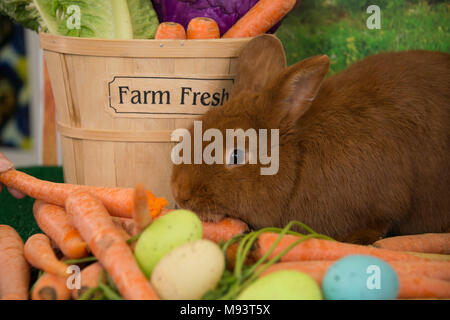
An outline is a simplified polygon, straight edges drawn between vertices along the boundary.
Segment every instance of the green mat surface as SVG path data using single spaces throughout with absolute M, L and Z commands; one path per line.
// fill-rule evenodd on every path
M 24 241 L 30 236 L 36 233 L 41 232 L 34 219 L 32 210 L 34 199 L 27 197 L 19 200 L 10 195 L 5 187 L 0 194 L 0 224 L 5 224 L 14 228 L 20 235 Z M 61 167 L 30 167 L 26 168 L 17 168 L 17 169 L 40 179 L 55 182 L 63 182 L 63 171 Z

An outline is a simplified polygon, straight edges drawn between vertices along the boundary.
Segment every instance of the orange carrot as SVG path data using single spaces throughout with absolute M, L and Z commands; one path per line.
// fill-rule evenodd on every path
M 405 253 L 383 249 L 360 245 L 345 243 L 336 241 L 317 239 L 312 238 L 299 243 L 282 257 L 280 261 L 326 260 L 336 260 L 348 255 L 355 254 L 371 255 L 386 261 L 424 261 L 425 259 Z M 259 247 L 257 248 L 255 253 L 258 258 L 266 253 L 275 242 L 279 235 L 274 233 L 264 233 L 259 236 L 257 243 Z M 298 240 L 299 236 L 289 235 L 285 235 L 270 256 L 273 257 L 285 249 L 294 242 Z
M 33 211 L 35 219 L 40 229 L 54 241 L 66 257 L 74 259 L 84 257 L 88 255 L 87 245 L 81 238 L 77 230 L 70 225 L 69 217 L 63 208 L 58 206 L 52 205 L 40 200 L 36 200 L 33 207 Z
M 399 286 L 399 298 L 450 298 L 450 281 L 447 281 L 431 278 L 415 275 L 411 275 L 408 273 L 402 272 L 398 272 Z
M 440 298 L 432 297 L 430 298 L 400 298 L 396 300 L 450 300 L 450 298 Z
M 236 260 L 237 251 L 239 244 L 240 243 L 234 243 L 230 245 L 229 245 L 227 249 L 226 254 L 227 267 L 229 270 L 233 270 L 235 266 Z M 249 254 L 245 257 L 244 262 L 245 265 L 250 265 L 254 264 L 257 260 L 254 255 Z
M 90 289 L 98 286 L 101 274 L 104 269 L 100 263 L 96 262 L 91 264 L 83 269 L 80 274 L 80 289 L 72 289 L 72 298 L 77 299 L 85 292 Z M 104 281 L 106 277 L 104 274 Z
M 69 300 L 71 296 L 71 293 L 66 284 L 66 279 L 49 273 L 45 273 L 37 280 L 32 289 L 31 298 L 33 300 Z
M 0 182 L 7 186 L 18 190 L 35 199 L 38 199 L 55 205 L 64 206 L 66 198 L 73 192 L 79 190 L 83 190 L 91 193 L 97 196 L 103 203 L 111 215 L 131 218 L 133 209 L 133 188 L 118 188 L 96 187 L 85 186 L 69 184 L 57 183 L 41 180 L 35 178 L 17 170 L 12 169 L 0 174 Z M 155 198 L 153 194 L 147 190 L 149 204 L 152 216 L 158 215 L 162 209 L 167 205 L 167 201 L 163 198 Z
M 405 253 L 423 258 L 428 260 L 443 261 L 450 261 L 450 254 L 440 254 L 426 253 L 414 252 L 408 251 L 404 251 Z
M 165 39 L 182 40 L 186 39 L 186 33 L 184 28 L 181 24 L 173 22 L 162 22 L 158 27 L 155 35 L 155 39 L 161 40 Z
M 116 217 L 111 217 L 113 218 L 112 220 L 124 240 L 124 241 L 128 241 L 132 237 L 140 233 L 136 231 L 135 223 L 133 219 Z M 130 243 L 126 242 L 129 244 L 130 249 L 131 249 L 133 253 L 137 244 L 137 238 L 136 240 Z
M 129 236 L 131 236 L 135 235 L 135 222 L 134 220 L 129 218 L 115 217 L 111 217 L 114 223 L 119 229 L 123 229 L 124 231 L 128 233 Z M 159 214 L 158 217 L 160 216 Z
M 189 23 L 187 29 L 187 39 L 215 39 L 220 38 L 220 31 L 218 25 L 214 19 L 203 17 L 192 18 Z
M 249 231 L 247 224 L 240 220 L 231 218 L 225 218 L 217 222 L 202 221 L 203 231 L 203 238 L 210 240 L 214 242 L 219 243 L 223 240 L 228 240 L 237 235 Z M 158 216 L 153 219 L 156 220 L 174 210 L 164 209 Z M 126 221 L 128 220 L 122 219 L 121 221 Z
M 260 0 L 240 19 L 223 35 L 223 38 L 240 38 L 257 36 L 266 32 L 282 19 L 286 15 L 291 11 L 297 0 Z
M 440 262 L 440 266 L 433 266 L 434 262 L 424 262 L 420 261 L 408 262 L 396 261 L 394 262 L 389 262 L 396 272 L 399 280 L 399 298 L 415 298 L 420 297 L 427 298 L 432 297 L 445 298 L 450 297 L 450 282 L 441 279 L 448 278 L 448 265 L 445 267 L 446 262 Z M 283 262 L 274 264 L 261 273 L 260 277 L 277 271 L 286 270 L 294 270 L 308 274 L 320 285 L 328 269 L 335 261 L 298 261 L 294 262 Z
M 407 262 L 403 261 L 392 261 L 387 263 L 389 263 L 397 273 L 403 272 L 406 274 L 414 275 L 424 277 L 450 281 L 450 262 L 444 261 L 411 261 Z
M 117 231 L 120 235 L 122 239 L 126 242 L 127 241 L 131 238 L 131 235 L 125 230 L 121 227 L 116 225 L 115 226 Z
M 52 274 L 57 275 L 64 278 L 68 276 L 66 272 L 68 266 L 57 258 L 51 246 L 50 239 L 44 234 L 33 234 L 26 242 L 24 248 L 24 252 L 26 260 L 33 266 L 46 272 Z
M 220 221 L 216 222 L 202 222 L 203 226 L 203 235 L 204 239 L 207 239 L 219 243 L 223 240 L 225 241 L 230 239 L 234 236 L 249 231 L 248 225 L 240 220 L 229 218 L 225 218 Z
M 30 278 L 30 268 L 24 257 L 24 244 L 18 233 L 11 227 L 7 225 L 0 225 L 0 300 L 28 300 L 28 289 Z
M 143 231 L 152 221 L 152 217 L 150 213 L 150 210 L 147 198 L 146 190 L 142 184 L 138 184 L 135 189 L 133 195 L 133 213 L 132 215 L 135 222 L 135 229 L 132 234 L 137 234 Z
M 68 197 L 66 203 L 66 211 L 70 216 L 74 226 L 78 229 L 82 237 L 88 244 L 94 254 L 113 280 L 122 296 L 126 299 L 135 300 L 158 299 L 156 292 L 139 268 L 131 250 L 111 219 L 105 207 L 100 200 L 88 192 L 78 191 Z
M 398 273 L 402 273 L 416 276 L 436 279 L 450 281 L 450 265 L 448 262 L 434 261 L 411 261 L 407 262 L 403 261 L 392 261 L 387 263 Z M 309 274 L 320 284 L 322 279 L 329 267 L 337 261 L 325 260 L 319 260 L 317 261 L 294 261 L 277 263 L 269 267 L 269 268 L 262 272 L 261 276 L 277 271 L 284 270 L 295 270 Z
M 446 254 L 450 254 L 450 233 L 428 233 L 426 234 L 422 234 L 399 236 L 381 239 L 372 244 L 373 246 L 386 249 L 398 251 L 407 251 L 427 253 Z

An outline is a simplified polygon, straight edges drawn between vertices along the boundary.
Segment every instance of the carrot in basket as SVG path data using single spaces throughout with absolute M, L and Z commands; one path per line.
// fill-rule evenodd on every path
M 17 170 L 12 169 L 0 174 L 0 182 L 7 186 L 18 190 L 35 199 L 38 199 L 55 205 L 64 206 L 66 198 L 73 192 L 79 190 L 83 190 L 92 193 L 100 199 L 108 210 L 111 215 L 131 218 L 133 209 L 133 188 L 118 188 L 96 187 L 59 183 L 55 183 L 38 179 Z M 168 202 L 163 198 L 155 198 L 153 194 L 147 190 L 149 204 L 152 216 L 158 215 Z
M 426 253 L 446 254 L 450 254 L 450 233 L 428 233 L 426 234 L 422 234 L 399 236 L 381 239 L 372 244 L 373 246 L 386 249 L 398 251 L 408 251 Z
M 348 255 L 355 254 L 371 255 L 386 261 L 423 261 L 425 259 L 405 253 L 366 246 L 327 240 L 312 238 L 299 243 L 282 257 L 280 261 L 326 260 L 336 260 Z M 262 233 L 257 240 L 258 247 L 255 253 L 257 257 L 263 256 L 275 242 L 279 235 L 274 233 Z M 285 249 L 300 238 L 294 235 L 285 235 L 270 256 L 273 257 Z
M 149 226 L 152 221 L 152 216 L 151 216 L 147 198 L 146 190 L 142 184 L 138 184 L 134 190 L 133 197 L 133 212 L 132 216 L 135 223 L 135 230 L 133 231 L 133 235 L 141 232 L 148 226 Z
M 74 259 L 86 257 L 88 253 L 87 243 L 83 241 L 77 230 L 73 228 L 69 220 L 69 217 L 63 208 L 55 205 L 49 204 L 40 200 L 36 200 L 33 206 L 33 211 L 35 219 L 40 229 L 54 241 L 66 257 Z
M 56 275 L 45 273 L 37 280 L 32 289 L 31 298 L 33 300 L 69 300 L 71 296 L 71 291 L 68 289 L 65 278 Z
M 72 289 L 72 298 L 77 299 L 84 293 L 88 290 L 97 287 L 103 270 L 102 265 L 98 262 L 91 264 L 83 269 L 80 274 L 80 280 L 81 282 L 80 289 Z M 104 282 L 106 278 L 106 275 L 104 275 Z
M 25 243 L 24 250 L 25 258 L 31 265 L 48 273 L 60 276 L 60 277 L 65 278 L 69 275 L 66 272 L 68 266 L 57 258 L 51 246 L 50 239 L 44 234 L 37 233 L 31 236 Z
M 216 39 L 220 38 L 220 31 L 218 25 L 214 19 L 203 17 L 192 18 L 189 23 L 187 29 L 187 39 Z
M 271 29 L 278 22 L 291 11 L 297 0 L 260 0 L 240 19 L 223 35 L 223 38 L 240 38 L 256 36 L 264 33 Z
M 0 225 L 0 300 L 28 300 L 28 290 L 30 278 L 30 268 L 24 256 L 24 244 L 18 233 L 11 227 L 7 225 Z
M 240 220 L 230 218 L 226 218 L 216 222 L 202 222 L 203 228 L 203 238 L 210 240 L 214 242 L 219 243 L 223 240 L 225 241 L 230 239 L 234 236 L 249 231 L 247 224 Z
M 186 39 L 186 32 L 184 28 L 181 24 L 173 22 L 162 22 L 158 27 L 155 35 L 155 39 L 160 40 L 169 39 L 178 40 L 182 40 Z
M 105 207 L 100 200 L 88 192 L 78 191 L 68 197 L 66 203 L 66 211 L 70 216 L 74 226 L 78 229 L 82 237 L 88 244 L 94 254 L 111 277 L 122 296 L 126 299 L 135 300 L 158 299 L 157 294 L 138 266 L 131 250 L 111 219 Z
M 437 272 L 425 270 L 429 267 L 433 269 L 430 265 L 420 265 L 422 261 L 409 262 L 398 261 L 389 263 L 394 269 L 398 277 L 399 283 L 399 298 L 428 298 L 432 297 L 445 298 L 450 297 L 450 282 L 441 279 L 442 274 L 445 274 L 444 268 L 449 267 L 442 265 L 438 267 L 442 270 Z M 274 264 L 261 273 L 260 278 L 271 273 L 283 270 L 294 270 L 308 274 L 320 285 L 328 269 L 335 261 L 298 261 L 294 262 L 283 262 Z M 406 269 L 404 266 L 405 264 L 411 264 Z M 428 275 L 435 276 L 439 276 L 438 278 L 426 276 Z M 432 262 L 424 262 L 424 264 L 434 263 Z

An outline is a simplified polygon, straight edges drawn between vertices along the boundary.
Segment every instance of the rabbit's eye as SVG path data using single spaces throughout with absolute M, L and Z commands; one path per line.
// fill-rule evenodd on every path
M 245 151 L 239 149 L 235 149 L 231 151 L 231 152 L 228 159 L 228 163 L 227 164 L 232 166 L 235 165 L 242 165 L 246 163 L 246 156 Z

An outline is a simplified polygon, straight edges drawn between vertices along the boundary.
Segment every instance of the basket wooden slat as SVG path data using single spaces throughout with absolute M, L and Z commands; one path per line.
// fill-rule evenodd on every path
M 171 141 L 171 132 L 178 128 L 188 128 L 194 120 L 213 107 L 199 104 L 206 101 L 213 103 L 213 93 L 220 94 L 222 104 L 232 84 L 237 67 L 237 57 L 243 47 L 250 39 L 186 40 L 107 40 L 64 37 L 41 33 L 40 41 L 47 63 L 55 99 L 58 130 L 61 136 L 61 146 L 65 181 L 69 183 L 103 186 L 133 187 L 138 183 L 142 183 L 156 195 L 166 197 L 170 203 L 170 208 L 174 206 L 170 188 L 170 177 L 172 166 L 170 154 L 175 142 Z M 148 99 L 143 104 L 141 99 L 135 100 L 137 91 Z M 200 100 L 202 92 L 210 92 L 211 98 Z M 181 104 L 182 97 L 189 98 L 189 103 Z

